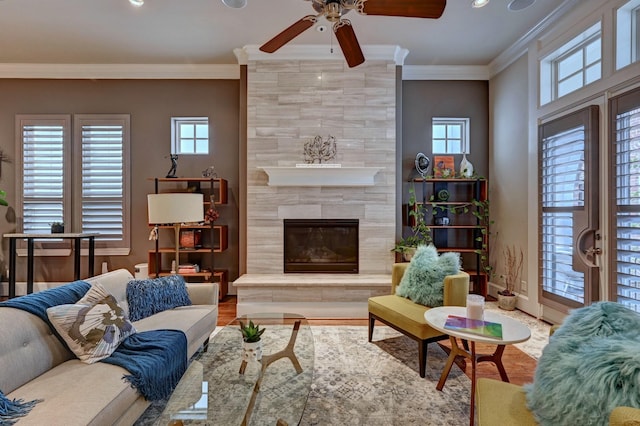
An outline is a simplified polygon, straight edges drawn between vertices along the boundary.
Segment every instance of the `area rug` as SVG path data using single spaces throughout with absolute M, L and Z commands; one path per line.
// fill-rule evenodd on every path
M 418 349 L 415 341 L 385 326 L 375 326 L 373 343 L 367 342 L 367 326 L 312 326 L 315 348 L 315 361 L 312 387 L 300 425 L 306 426 L 359 425 L 464 425 L 469 424 L 470 380 L 460 369 L 453 367 L 442 392 L 435 389 L 448 355 L 436 344 L 430 344 L 428 350 L 426 378 L 420 378 L 418 371 Z M 137 426 L 154 425 L 166 402 L 153 403 L 137 422 Z M 215 425 L 215 419 L 205 424 Z

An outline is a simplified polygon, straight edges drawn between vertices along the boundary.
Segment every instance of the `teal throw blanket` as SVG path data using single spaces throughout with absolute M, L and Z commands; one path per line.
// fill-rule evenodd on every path
M 152 330 L 138 333 L 130 336 L 122 342 L 111 356 L 100 361 L 119 366 L 129 371 L 130 375 L 125 375 L 124 379 L 137 389 L 147 400 L 152 401 L 162 399 L 169 396 L 186 370 L 188 362 L 187 357 L 187 339 L 183 332 L 178 330 Z M 76 281 L 62 286 L 8 300 L 0 303 L 0 307 L 10 307 L 24 310 L 37 316 L 47 323 L 60 340 L 64 343 L 50 323 L 46 313 L 47 308 L 63 304 L 73 304 L 83 297 L 90 287 L 89 283 L 82 281 Z

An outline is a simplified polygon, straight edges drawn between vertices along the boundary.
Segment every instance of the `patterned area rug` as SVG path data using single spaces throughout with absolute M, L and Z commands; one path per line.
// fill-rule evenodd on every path
M 418 371 L 418 351 L 416 342 L 385 326 L 375 325 L 373 343 L 367 343 L 367 326 L 312 326 L 315 344 L 315 363 L 312 387 L 300 425 L 306 426 L 357 425 L 467 425 L 469 420 L 470 381 L 456 366 L 452 370 L 442 392 L 435 389 L 446 360 L 446 353 L 436 344 L 429 345 L 427 361 L 427 378 L 420 378 Z M 135 424 L 139 426 L 154 425 L 164 407 L 165 401 L 152 404 Z M 206 422 L 215 426 L 215 421 Z

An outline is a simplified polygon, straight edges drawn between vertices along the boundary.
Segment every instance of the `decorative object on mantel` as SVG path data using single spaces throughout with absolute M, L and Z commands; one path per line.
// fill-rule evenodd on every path
M 417 153 L 415 161 L 415 165 L 416 169 L 423 179 L 427 176 L 428 170 L 430 163 L 430 161 L 428 157 L 423 153 Z
M 467 160 L 466 157 L 466 153 L 463 153 L 463 157 L 460 163 L 460 167 L 459 171 L 460 175 L 464 177 L 469 178 L 473 176 L 474 170 L 472 163 Z
M 166 178 L 176 178 L 177 165 L 178 155 L 176 154 L 172 154 L 168 157 L 171 159 L 171 167 L 168 172 L 166 176 Z
M 309 164 L 317 162 L 320 163 L 335 159 L 337 152 L 336 138 L 330 135 L 325 139 L 318 135 L 304 144 L 304 161 Z

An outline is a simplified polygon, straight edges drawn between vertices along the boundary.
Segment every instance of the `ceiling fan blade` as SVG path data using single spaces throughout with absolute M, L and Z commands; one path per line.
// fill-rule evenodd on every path
M 317 17 L 313 15 L 307 15 L 296 22 L 284 30 L 260 47 L 259 50 L 269 53 L 273 53 L 306 30 L 312 27 L 317 21 Z
M 370 15 L 395 16 L 407 17 L 430 18 L 436 19 L 441 17 L 444 11 L 446 4 L 446 0 L 365 0 L 361 8 L 357 9 L 359 13 Z
M 365 60 L 364 56 L 354 31 L 350 21 L 346 19 L 342 19 L 334 24 L 333 29 L 340 46 L 342 50 L 348 65 L 351 68 L 362 64 Z

